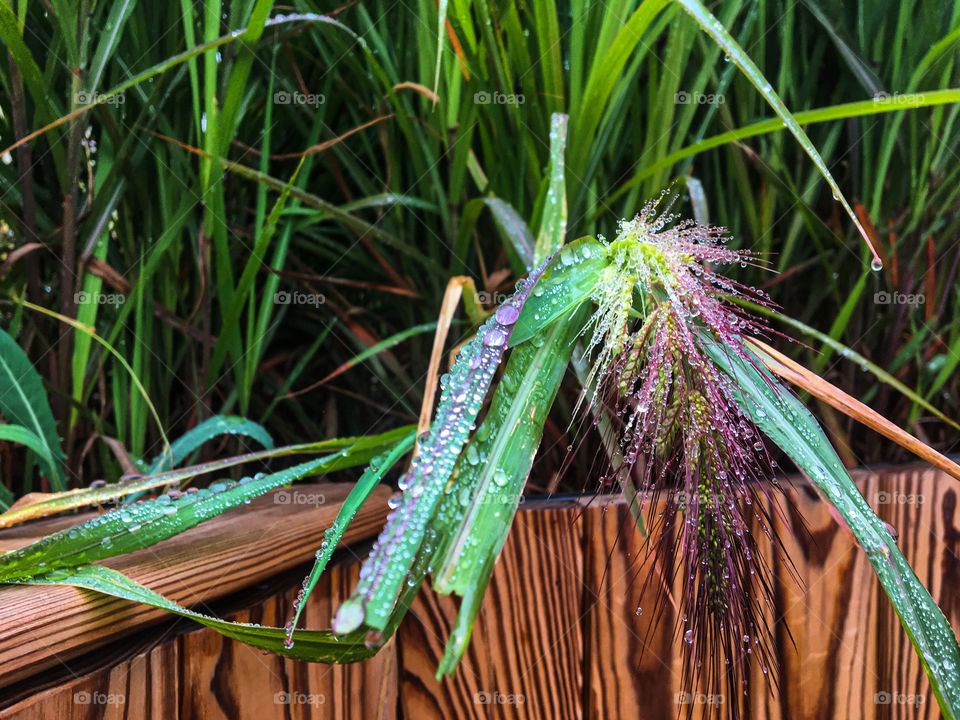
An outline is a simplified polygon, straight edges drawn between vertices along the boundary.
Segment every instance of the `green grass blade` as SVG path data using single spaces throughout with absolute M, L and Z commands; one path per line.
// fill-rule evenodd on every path
M 23 351 L 12 337 L 0 328 L 0 399 L 0 410 L 10 423 L 26 427 L 43 442 L 45 450 L 42 456 L 50 459 L 43 463 L 54 490 L 65 490 L 66 484 L 63 463 L 65 456 L 62 450 L 56 424 L 39 374 Z
M 724 51 L 729 59 L 738 66 L 750 81 L 761 93 L 812 160 L 851 219 L 874 256 L 876 263 L 880 261 L 867 233 L 845 198 L 823 159 L 800 125 L 782 101 L 756 65 L 725 28 L 699 0 L 676 0 L 700 25 Z
M 564 155 L 567 133 L 568 116 L 558 113 L 551 116 L 550 147 L 550 159 L 547 178 L 548 188 L 532 265 L 538 264 L 561 248 L 563 244 L 566 230 L 567 208 L 564 173 Z
M 314 566 L 304 582 L 303 587 L 295 602 L 293 617 L 287 627 L 287 637 L 288 647 L 293 641 L 293 633 L 305 604 L 343 536 L 359 509 L 382 479 L 385 473 L 389 471 L 397 461 L 412 449 L 415 439 L 415 433 L 411 432 L 390 451 L 374 459 L 353 488 L 341 508 L 332 526 L 326 532 L 320 549 L 317 553 Z
M 793 459 L 817 487 L 821 494 L 842 516 L 864 550 L 914 647 L 928 676 L 935 696 L 945 717 L 954 719 L 960 716 L 960 647 L 950 625 L 933 599 L 920 582 L 897 546 L 885 523 L 875 514 L 858 489 L 815 419 L 797 398 L 784 388 L 765 370 L 761 371 L 762 362 L 758 357 L 752 367 L 747 365 L 713 343 L 706 343 L 705 349 L 713 360 L 734 380 L 741 394 L 740 404 L 762 431 Z
M 273 439 L 262 426 L 252 420 L 235 416 L 216 415 L 209 418 L 187 432 L 171 444 L 168 451 L 154 458 L 146 474 L 154 475 L 177 466 L 191 453 L 212 438 L 225 434 L 243 436 L 255 440 L 268 450 L 274 447 Z
M 20 584 L 43 585 L 70 585 L 162 609 L 200 623 L 228 637 L 288 658 L 329 664 L 355 662 L 372 657 L 394 632 L 420 585 L 406 589 L 398 605 L 398 611 L 391 619 L 379 643 L 370 643 L 367 634 L 361 631 L 346 635 L 336 635 L 329 631 L 299 630 L 294 633 L 295 647 L 285 648 L 285 629 L 230 622 L 187 609 L 154 592 L 117 571 L 103 566 L 88 564 L 71 568 L 56 570 L 32 578 L 15 580 Z
M 216 460 L 151 476 L 98 487 L 71 490 L 0 515 L 0 528 L 40 517 L 44 517 L 83 506 L 110 504 L 121 498 L 155 488 L 175 484 L 202 475 L 222 471 L 241 464 L 266 460 L 272 458 L 303 454 L 333 453 L 324 469 L 330 472 L 368 463 L 375 456 L 391 448 L 405 437 L 415 426 L 407 425 L 378 435 L 341 438 L 279 447 Z
M 610 264 L 611 258 L 606 247 L 593 238 L 585 237 L 567 245 L 552 262 L 538 283 L 533 294 L 526 303 L 510 339 L 510 346 L 516 346 L 532 338 L 558 319 L 567 316 L 594 292 L 602 271 Z
M 393 611 L 403 585 L 423 543 L 429 522 L 475 421 L 520 312 L 545 267 L 545 263 L 519 285 L 514 297 L 499 308 L 480 329 L 476 337 L 465 345 L 446 378 L 441 382 L 442 394 L 430 432 L 420 444 L 420 454 L 401 482 L 404 492 L 398 510 L 390 516 L 374 550 L 364 565 L 364 571 L 353 594 L 340 606 L 333 627 L 339 632 L 349 632 L 364 624 L 381 632 Z

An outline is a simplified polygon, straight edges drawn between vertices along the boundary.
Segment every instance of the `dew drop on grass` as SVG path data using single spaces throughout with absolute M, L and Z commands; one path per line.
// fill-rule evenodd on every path
M 871 269 L 875 272 L 880 272 L 883 268 L 883 264 L 882 260 L 878 258 L 874 258 L 871 262 Z

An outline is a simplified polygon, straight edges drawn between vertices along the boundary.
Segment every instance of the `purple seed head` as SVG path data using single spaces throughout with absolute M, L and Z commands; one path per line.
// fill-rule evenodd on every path
M 724 684 L 730 698 L 739 698 L 754 660 L 765 670 L 776 663 L 770 650 L 771 573 L 751 529 L 758 525 L 769 531 L 776 507 L 755 482 L 772 474 L 757 428 L 737 403 L 736 387 L 703 351 L 704 341 L 710 340 L 747 363 L 754 362 L 744 349 L 744 337 L 762 332 L 763 325 L 728 302 L 733 295 L 766 304 L 764 296 L 714 272 L 714 265 L 760 263 L 754 255 L 725 248 L 725 231 L 655 215 L 656 205 L 650 203 L 636 219 L 623 223 L 619 237 L 609 246 L 614 259 L 593 295 L 598 304 L 589 344 L 594 360 L 588 380 L 595 389 L 593 408 L 605 407 L 621 429 L 619 458 L 605 481 L 623 486 L 632 478 L 641 507 L 649 514 L 650 548 L 665 566 L 674 568 L 682 584 L 684 670 L 690 687 L 702 682 L 711 688 Z M 631 317 L 634 285 L 645 295 L 640 322 Z M 736 701 L 726 709 L 736 714 Z M 663 583 L 652 575 L 646 582 Z

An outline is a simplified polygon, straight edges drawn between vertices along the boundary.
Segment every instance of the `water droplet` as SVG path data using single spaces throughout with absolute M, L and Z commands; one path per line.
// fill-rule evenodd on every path
M 871 262 L 871 269 L 875 272 L 880 272 L 883 268 L 883 264 L 882 260 L 878 258 L 874 258 Z

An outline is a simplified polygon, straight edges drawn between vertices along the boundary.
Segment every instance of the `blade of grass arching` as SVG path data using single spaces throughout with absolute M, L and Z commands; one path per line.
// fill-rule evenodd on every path
M 348 527 L 359 509 L 392 466 L 412 449 L 416 438 L 416 432 L 411 432 L 390 451 L 374 459 L 353 488 L 342 506 L 332 526 L 325 533 L 324 539 L 316 555 L 316 561 L 309 575 L 305 578 L 302 589 L 297 597 L 292 618 L 287 626 L 287 645 L 291 646 L 294 640 L 293 634 L 305 604 Z
M 46 467 L 56 467 L 56 461 L 44 439 L 27 427 L 19 425 L 5 424 L 0 424 L 0 440 L 18 443 L 24 445 L 34 452 Z
M 364 564 L 362 575 L 351 597 L 340 606 L 333 625 L 336 632 L 351 632 L 362 624 L 381 632 L 392 613 L 403 585 L 422 545 L 431 519 L 473 425 L 504 352 L 517 317 L 545 267 L 544 263 L 519 284 L 516 294 L 486 321 L 475 337 L 464 346 L 442 385 L 443 390 L 431 431 L 419 444 L 420 454 L 400 482 L 404 491 L 397 510 L 388 521 L 374 549 Z
M 189 467 L 164 472 L 157 475 L 91 488 L 85 488 L 51 494 L 35 502 L 0 515 L 0 527 L 6 527 L 88 505 L 105 505 L 132 494 L 169 485 L 175 485 L 198 476 L 220 471 L 246 463 L 263 461 L 272 458 L 301 454 L 333 453 L 323 471 L 330 472 L 368 463 L 375 456 L 390 449 L 415 429 L 415 425 L 407 425 L 378 435 L 342 438 L 279 447 L 216 460 Z
M 920 659 L 930 681 L 933 692 L 945 717 L 953 719 L 960 717 L 960 648 L 949 624 L 934 600 L 920 582 L 897 546 L 885 523 L 875 514 L 858 489 L 814 418 L 804 406 L 766 371 L 760 371 L 762 361 L 758 358 L 749 366 L 711 341 L 703 346 L 710 356 L 734 381 L 740 394 L 740 405 L 763 432 L 791 457 L 817 487 L 822 497 L 834 507 L 844 519 L 864 550 Z
M 40 375 L 27 356 L 12 337 L 0 329 L 0 397 L 0 410 L 9 422 L 25 427 L 43 442 L 45 450 L 41 457 L 51 458 L 43 466 L 52 486 L 56 491 L 66 489 L 66 479 L 63 464 L 65 458 L 56 425 Z
M 261 425 L 245 418 L 236 416 L 216 415 L 205 420 L 171 443 L 169 451 L 155 457 L 145 474 L 154 475 L 177 466 L 191 453 L 209 440 L 225 434 L 239 435 L 253 439 L 268 450 L 274 447 L 273 439 Z
M 830 106 L 794 113 L 793 118 L 799 125 L 805 125 L 919 108 L 960 102 L 960 89 L 944 89 L 918 93 L 898 95 L 897 103 L 884 104 L 872 99 Z M 769 119 L 760 121 L 707 138 L 678 150 L 641 169 L 611 195 L 606 202 L 613 202 L 630 189 L 665 168 L 669 168 L 682 160 L 708 150 L 748 138 L 784 130 L 783 120 Z
M 310 630 L 297 630 L 294 635 L 295 645 L 290 648 L 285 647 L 285 629 L 226 621 L 184 608 L 111 568 L 98 565 L 86 564 L 16 581 L 21 584 L 42 585 L 70 585 L 159 608 L 207 626 L 228 637 L 258 648 L 293 659 L 332 664 L 362 661 L 374 656 L 393 633 L 419 589 L 419 583 L 405 588 L 397 607 L 378 643 L 372 643 L 365 630 L 345 635 L 336 635 L 330 631 Z
M 880 381 L 892 387 L 903 395 L 960 432 L 960 424 L 947 416 L 894 376 L 851 348 L 826 334 L 812 327 L 770 308 L 739 298 L 731 298 L 731 300 L 751 310 L 779 320 L 816 339 L 836 352 L 845 359 L 856 364 L 862 369 L 870 373 Z
M 874 263 L 880 263 L 880 259 L 865 229 L 862 225 L 840 189 L 819 153 L 790 111 L 786 107 L 756 65 L 744 51 L 726 29 L 699 0 L 674 0 L 689 13 L 724 51 L 727 57 L 736 64 L 750 81 L 761 93 L 815 164 L 861 235 L 874 257 Z
M 221 332 L 213 351 L 207 372 L 208 382 L 213 378 L 217 377 L 228 352 L 232 347 L 239 348 L 239 325 L 240 317 L 246 307 L 247 296 L 251 291 L 268 251 L 271 240 L 275 234 L 280 217 L 285 207 L 292 187 L 305 160 L 301 159 L 274 205 L 251 251 L 240 277 L 232 291 L 230 303 L 224 308 Z M 241 397 L 241 409 L 245 408 L 246 403 Z M 238 363 L 242 363 L 242 356 L 235 358 Z
M 533 260 L 534 266 L 559 250 L 563 246 L 566 230 L 567 208 L 564 172 L 565 174 L 564 157 L 567 132 L 568 117 L 564 114 L 556 113 L 551 116 L 549 173 L 547 178 L 548 188 L 540 228 L 537 238 Z

